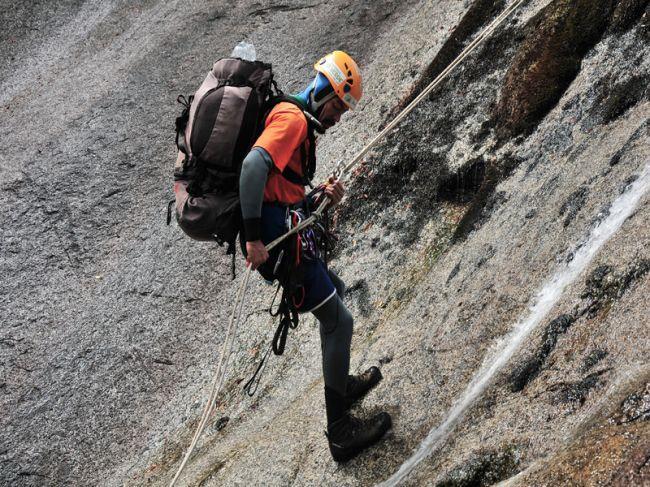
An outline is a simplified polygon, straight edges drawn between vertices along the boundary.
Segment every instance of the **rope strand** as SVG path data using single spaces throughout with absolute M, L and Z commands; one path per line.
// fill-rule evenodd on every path
M 333 174 L 334 178 L 338 178 L 349 173 L 352 168 L 357 165 L 368 152 L 391 130 L 400 122 L 432 91 L 441 84 L 444 79 L 448 77 L 449 73 L 457 66 L 500 25 L 507 18 L 515 11 L 524 0 L 516 0 L 511 6 L 506 9 L 464 49 L 454 61 L 449 65 L 388 125 L 363 148 L 357 154 L 348 164 L 341 169 L 339 164 Z M 321 204 L 312 214 L 313 215 L 272 242 L 267 248 L 272 248 L 278 245 L 286 238 L 312 224 L 320 218 L 324 210 L 328 207 L 329 201 L 325 200 Z
M 204 408 L 201 419 L 189 447 L 179 468 L 170 485 L 170 487 L 174 486 L 184 469 L 210 417 L 216 406 L 216 399 L 225 379 L 226 367 L 228 360 L 230 356 L 235 334 L 235 323 L 238 323 L 240 318 L 244 300 L 243 298 L 246 290 L 251 272 L 252 266 L 248 264 L 246 272 L 237 294 L 235 305 L 232 312 L 227 330 L 226 339 L 224 342 L 216 372 L 213 380 L 209 398 Z
M 446 79 L 450 72 L 457 66 L 507 18 L 515 11 L 524 0 L 516 0 L 511 6 L 507 8 L 486 28 L 405 108 L 378 134 L 364 147 L 357 154 L 349 163 L 342 168 L 340 162 L 334 172 L 334 177 L 339 178 L 349 173 L 352 168 L 359 163 L 366 154 L 398 124 L 432 91 Z M 231 353 L 234 340 L 236 326 L 239 322 L 243 305 L 244 297 L 251 271 L 251 265 L 248 265 L 244 278 L 240 286 L 231 316 L 217 369 L 213 380 L 209 398 L 203 410 L 202 416 L 191 443 L 176 474 L 171 482 L 170 487 L 174 486 L 182 473 L 207 423 L 216 406 L 216 399 L 220 391 L 225 379 L 227 363 Z M 312 214 L 312 215 L 266 246 L 268 252 L 287 238 L 317 221 L 331 202 L 326 198 Z
M 513 13 L 524 0 L 516 0 L 511 6 L 506 9 L 464 49 L 416 98 L 405 108 L 399 114 L 352 159 L 350 163 L 343 168 L 340 172 L 341 175 L 348 173 L 380 140 L 398 124 L 432 91 L 444 80 L 455 67 L 459 64 L 486 38 L 508 17 Z

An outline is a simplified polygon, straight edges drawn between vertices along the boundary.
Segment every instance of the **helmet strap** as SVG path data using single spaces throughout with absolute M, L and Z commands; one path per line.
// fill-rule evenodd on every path
M 310 94 L 309 98 L 310 104 L 310 108 L 314 114 L 318 117 L 323 106 L 330 100 L 337 96 L 333 89 L 331 91 L 323 94 L 322 90 L 319 96 L 317 101 L 315 95 L 313 88 Z

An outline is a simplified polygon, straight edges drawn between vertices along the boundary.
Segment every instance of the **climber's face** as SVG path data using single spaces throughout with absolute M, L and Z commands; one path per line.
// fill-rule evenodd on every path
M 330 128 L 340 121 L 341 116 L 349 109 L 338 97 L 334 97 L 334 98 L 325 103 L 322 108 L 318 117 L 319 120 L 325 129 L 329 129 Z

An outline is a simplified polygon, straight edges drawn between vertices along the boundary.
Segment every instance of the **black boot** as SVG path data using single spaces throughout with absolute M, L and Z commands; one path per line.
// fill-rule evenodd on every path
M 334 460 L 338 462 L 344 462 L 350 460 L 366 448 L 377 442 L 390 428 L 392 423 L 390 415 L 384 412 L 380 413 L 369 419 L 364 421 L 357 419 L 346 413 L 346 402 L 344 397 L 326 386 L 325 391 L 326 405 L 328 420 L 328 430 L 326 434 L 329 442 L 329 447 Z
M 355 376 L 349 375 L 346 390 L 346 397 L 345 397 L 347 408 L 351 407 L 354 403 L 360 399 L 371 389 L 381 381 L 383 377 L 378 367 L 372 366 L 363 373 Z
M 384 411 L 364 421 L 360 420 L 347 414 L 329 426 L 327 435 L 331 454 L 335 461 L 340 462 L 344 462 L 353 458 L 365 449 L 380 440 L 386 432 L 390 429 L 392 422 L 390 415 Z

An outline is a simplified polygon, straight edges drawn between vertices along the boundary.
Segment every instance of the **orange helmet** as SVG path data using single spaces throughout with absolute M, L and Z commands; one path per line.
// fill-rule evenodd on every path
M 335 51 L 320 59 L 314 66 L 315 69 L 326 77 L 330 83 L 336 94 L 350 109 L 354 110 L 362 95 L 362 79 L 360 71 L 354 60 L 346 53 L 342 51 Z

